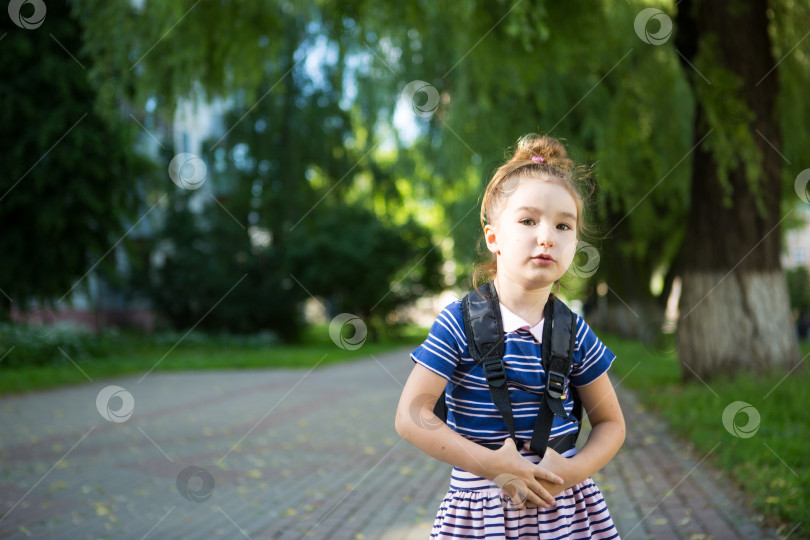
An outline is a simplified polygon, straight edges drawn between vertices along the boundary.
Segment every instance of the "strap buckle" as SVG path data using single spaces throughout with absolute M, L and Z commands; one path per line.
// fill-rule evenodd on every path
M 547 373 L 546 391 L 547 395 L 553 399 L 560 399 L 564 393 L 566 380 L 566 376 L 557 371 L 552 370 Z
M 506 381 L 506 375 L 502 360 L 499 358 L 489 358 L 484 360 L 483 365 L 487 381 L 490 386 L 499 387 L 504 385 Z

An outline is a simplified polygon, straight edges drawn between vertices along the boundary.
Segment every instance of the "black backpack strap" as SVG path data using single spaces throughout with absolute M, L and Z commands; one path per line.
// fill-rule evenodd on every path
M 574 391 L 569 380 L 573 365 L 573 353 L 576 335 L 576 317 L 564 303 L 551 296 L 545 307 L 542 346 L 541 345 L 543 366 L 546 376 L 546 386 L 535 423 L 530 447 L 532 451 L 542 457 L 547 448 L 554 415 L 579 423 L 579 418 L 569 416 L 563 407 L 567 391 Z M 554 441 L 553 447 L 560 452 L 574 446 L 578 432 L 570 437 L 564 437 Z M 581 406 L 576 406 L 574 412 L 581 414 Z
M 462 303 L 465 333 L 470 354 L 475 361 L 483 366 L 491 398 L 502 417 L 510 435 L 518 448 L 521 443 L 516 438 L 513 415 L 503 358 L 505 351 L 505 336 L 497 292 L 493 282 L 489 282 L 465 296 Z
M 568 384 L 573 365 L 573 356 L 576 334 L 576 315 L 561 301 L 551 296 L 545 307 L 542 346 L 542 363 L 547 378 L 546 387 L 535 423 L 530 448 L 542 457 L 549 446 L 561 453 L 575 446 L 581 425 L 582 409 L 576 389 Z M 514 420 L 503 361 L 505 349 L 505 337 L 498 299 L 494 284 L 490 282 L 467 294 L 462 301 L 463 322 L 470 354 L 476 362 L 483 365 L 489 387 L 491 399 L 503 418 L 510 435 L 519 449 L 522 445 L 515 435 Z M 577 431 L 549 441 L 554 415 L 577 422 Z M 434 414 L 446 423 L 447 416 L 446 391 L 440 397 L 434 407 Z M 565 391 L 571 393 L 574 405 L 571 417 L 564 410 Z
M 448 409 L 446 401 L 446 389 L 438 399 L 434 406 L 433 413 L 441 420 L 446 423 L 448 414 Z
M 499 303 L 493 282 L 488 282 L 464 296 L 462 300 L 463 325 L 470 355 L 479 364 L 483 365 L 493 401 L 503 417 L 508 428 L 514 439 L 514 422 L 502 360 L 505 350 L 504 335 Z M 436 402 L 433 412 L 440 419 L 446 422 L 448 410 L 445 390 Z
M 465 295 L 462 302 L 463 323 L 469 351 L 472 358 L 483 367 L 488 385 L 491 399 L 500 413 L 509 432 L 517 447 L 522 444 L 517 440 L 514 427 L 514 420 L 503 360 L 505 349 L 505 338 L 498 297 L 493 283 L 489 282 Z M 434 407 L 434 414 L 446 423 L 447 416 L 446 391 L 440 397 Z

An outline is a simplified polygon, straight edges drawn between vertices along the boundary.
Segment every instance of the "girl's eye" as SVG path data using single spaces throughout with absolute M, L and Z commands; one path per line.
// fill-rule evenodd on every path
M 562 223 L 558 225 L 558 229 L 566 231 L 569 230 L 571 230 L 571 228 L 568 224 Z
M 521 220 L 520 223 L 524 225 L 531 226 L 535 225 L 535 223 L 533 219 L 529 218 L 525 218 Z

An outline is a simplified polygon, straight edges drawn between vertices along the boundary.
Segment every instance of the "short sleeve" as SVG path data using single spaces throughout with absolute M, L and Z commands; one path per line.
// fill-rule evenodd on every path
M 461 358 L 462 352 L 466 346 L 466 339 L 464 335 L 461 302 L 457 301 L 445 307 L 434 322 L 426 339 L 411 355 L 412 360 L 446 379 L 450 380 Z
M 575 343 L 574 358 L 571 380 L 574 386 L 584 386 L 596 380 L 609 369 L 616 357 L 614 353 L 604 345 L 581 316 L 577 316 L 577 334 Z

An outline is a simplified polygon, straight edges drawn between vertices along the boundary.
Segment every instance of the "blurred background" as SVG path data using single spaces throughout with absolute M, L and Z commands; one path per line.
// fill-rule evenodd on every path
M 543 0 L 431 2 L 183 0 L 71 1 L 12 0 L 0 31 L 0 261 L 0 392 L 11 393 L 82 381 L 87 376 L 134 372 L 158 369 L 312 366 L 326 349 L 329 362 L 421 340 L 439 309 L 471 288 L 472 265 L 483 255 L 479 216 L 482 189 L 520 135 L 535 132 L 563 139 L 591 194 L 586 218 L 590 226 L 560 293 L 604 335 L 639 343 L 653 357 L 671 359 L 676 383 L 777 373 L 774 380 L 802 372 L 810 315 L 810 100 L 810 5 L 788 0 L 745 2 L 548 2 Z
M 443 300 L 431 301 L 444 290 L 468 290 L 472 265 L 482 249 L 478 215 L 482 188 L 519 135 L 535 131 L 563 139 L 594 189 L 587 217 L 595 234 L 586 236 L 563 296 L 581 301 L 596 326 L 627 336 L 653 340 L 662 324 L 674 331 L 682 280 L 701 273 L 719 275 L 689 289 L 707 292 L 726 274 L 779 273 L 775 283 L 741 286 L 779 297 L 767 317 L 792 326 L 780 331 L 806 336 L 810 261 L 806 164 L 808 105 L 802 90 L 808 81 L 807 5 L 790 1 L 761 3 L 735 23 L 727 13 L 713 21 L 689 1 L 663 10 L 642 4 L 461 2 L 451 9 L 414 1 L 386 7 L 369 2 L 141 2 L 10 3 L 3 30 L 2 139 L 4 162 L 0 200 L 3 263 L 0 272 L 0 320 L 17 324 L 68 321 L 99 331 L 118 328 L 152 332 L 169 329 L 270 335 L 288 343 L 298 341 L 305 326 L 350 311 L 366 321 L 373 337 L 404 322 L 428 323 Z M 757 40 L 725 33 L 725 26 L 747 25 Z M 723 315 L 733 321 L 736 308 L 725 306 Z M 719 317 L 708 309 L 693 318 Z

